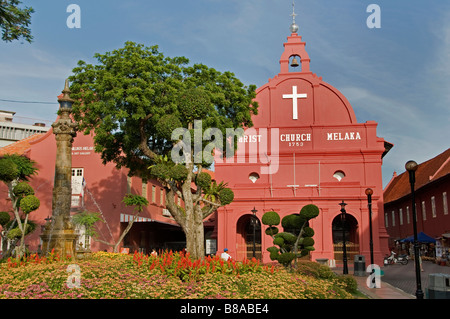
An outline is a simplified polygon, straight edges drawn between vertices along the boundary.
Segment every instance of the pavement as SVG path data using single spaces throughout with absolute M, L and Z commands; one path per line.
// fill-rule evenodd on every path
M 381 277 L 380 288 L 369 288 L 366 281 L 369 275 L 365 276 L 354 276 L 358 284 L 358 290 L 369 298 L 372 299 L 416 299 L 415 293 L 417 288 L 416 281 L 416 277 L 414 261 L 411 259 L 407 265 L 398 264 L 380 267 L 384 274 Z M 423 267 L 424 271 L 421 274 L 421 284 L 425 299 L 428 298 L 428 290 L 429 274 L 450 274 L 450 267 L 446 266 L 441 266 L 429 261 L 423 261 Z M 342 268 L 338 267 L 333 269 L 337 274 L 342 274 Z M 349 265 L 349 274 L 354 274 L 353 267 Z

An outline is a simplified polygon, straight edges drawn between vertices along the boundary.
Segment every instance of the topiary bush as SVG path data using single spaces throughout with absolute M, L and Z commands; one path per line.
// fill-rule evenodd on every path
M 195 182 L 196 182 L 196 184 L 204 190 L 208 190 L 210 188 L 211 184 L 211 175 L 205 172 L 199 172 L 201 173 L 197 174 Z
M 0 160 L 0 180 L 6 182 L 6 183 L 10 182 L 18 177 L 19 173 L 18 165 L 8 158 L 3 158 L 1 159 Z
M 317 217 L 320 211 L 316 205 L 310 204 L 305 206 L 300 210 L 300 214 L 292 214 L 285 216 L 281 219 L 278 213 L 274 211 L 265 212 L 261 220 L 263 224 L 269 226 L 265 231 L 265 233 L 273 238 L 273 242 L 274 246 L 267 249 L 270 253 L 271 260 L 276 260 L 284 266 L 290 269 L 293 259 L 297 264 L 297 258 L 300 257 L 307 256 L 310 252 L 314 250 L 314 231 L 311 227 L 307 226 L 307 222 L 311 219 Z M 280 232 L 276 226 L 280 224 L 280 219 L 284 231 Z
M 4 211 L 1 211 L 0 214 L 0 225 L 4 226 L 3 227 L 8 223 L 10 222 L 11 218 L 9 213 Z
M 264 225 L 275 226 L 279 225 L 280 221 L 280 216 L 274 211 L 269 211 L 264 214 L 261 221 Z
M 13 191 L 15 196 L 19 197 L 20 196 L 34 195 L 35 192 L 34 191 L 32 187 L 26 182 L 20 182 L 14 187 Z
M 169 174 L 172 179 L 178 181 L 183 181 L 187 178 L 188 174 L 188 170 L 187 169 L 184 165 L 180 164 L 178 164 L 169 169 Z
M 229 188 L 223 188 L 225 189 L 220 190 L 218 195 L 221 205 L 227 205 L 233 201 L 234 197 L 234 192 Z
M 25 196 L 20 202 L 20 207 L 25 214 L 29 214 L 30 212 L 34 211 L 39 208 L 40 204 L 40 201 L 36 196 L 32 195 L 27 195 L 29 196 Z

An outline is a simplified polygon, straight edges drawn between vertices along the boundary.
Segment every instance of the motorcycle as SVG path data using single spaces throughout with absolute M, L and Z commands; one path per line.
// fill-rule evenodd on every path
M 384 257 L 384 265 L 391 265 L 399 263 L 403 265 L 404 265 L 408 264 L 409 258 L 409 256 L 405 254 L 399 255 L 396 257 L 397 254 L 393 251 L 391 251 L 391 255 L 389 256 L 386 255 L 385 259 Z

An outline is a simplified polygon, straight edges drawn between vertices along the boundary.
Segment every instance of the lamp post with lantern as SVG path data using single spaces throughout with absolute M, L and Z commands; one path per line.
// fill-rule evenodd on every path
M 341 211 L 342 234 L 343 236 L 343 274 L 348 274 L 347 256 L 346 245 L 345 227 L 346 221 L 346 213 L 345 206 L 348 204 L 346 204 L 343 199 L 342 201 L 339 205 L 341 206 L 340 212 Z
M 255 207 L 251 210 L 251 211 L 253 215 L 252 217 L 253 231 L 253 257 L 256 258 L 256 233 L 257 219 L 256 215 L 257 211 Z
M 419 245 L 417 237 L 417 226 L 416 217 L 415 194 L 414 186 L 415 182 L 415 172 L 418 166 L 416 162 L 411 160 L 406 163 L 405 167 L 409 174 L 409 179 L 411 190 L 412 211 L 413 219 L 414 244 L 415 269 L 416 275 L 416 299 L 424 299 L 424 294 L 421 287 L 421 279 L 419 255 Z

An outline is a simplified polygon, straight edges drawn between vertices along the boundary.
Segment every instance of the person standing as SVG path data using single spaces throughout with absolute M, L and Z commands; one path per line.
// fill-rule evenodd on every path
M 231 255 L 228 254 L 228 250 L 226 247 L 221 255 L 221 259 L 225 260 L 226 261 L 230 260 L 231 259 Z

